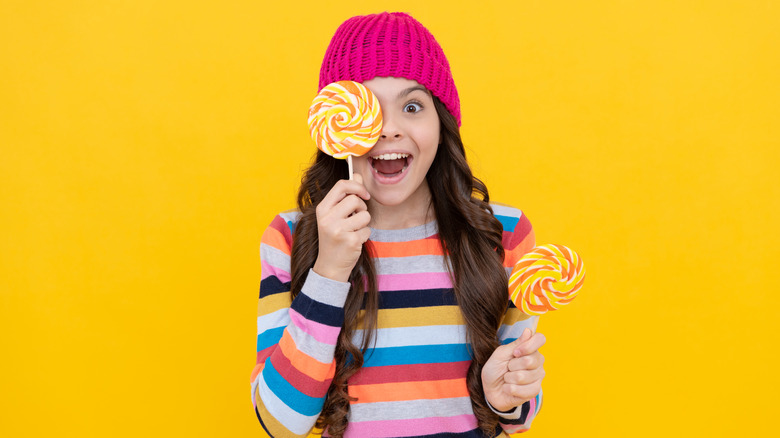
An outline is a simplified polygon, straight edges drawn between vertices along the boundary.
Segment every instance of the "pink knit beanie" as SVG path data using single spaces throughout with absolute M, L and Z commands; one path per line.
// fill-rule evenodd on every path
M 438 97 L 457 121 L 458 126 L 462 125 L 459 98 L 448 62 L 443 51 L 430 32 L 420 23 L 408 14 L 397 12 L 392 13 L 384 12 L 379 14 L 352 17 L 340 25 L 327 48 L 320 72 L 319 83 L 320 90 L 330 83 L 342 80 L 361 82 L 377 77 L 396 77 L 416 80 Z

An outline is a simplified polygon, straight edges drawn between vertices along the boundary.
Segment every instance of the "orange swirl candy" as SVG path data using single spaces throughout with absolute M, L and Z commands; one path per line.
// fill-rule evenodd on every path
M 582 260 L 577 253 L 564 245 L 546 244 L 534 248 L 517 262 L 511 273 L 509 281 L 509 290 L 511 301 L 527 315 L 541 315 L 551 310 L 556 310 L 561 306 L 568 304 L 576 297 L 584 282 L 585 270 Z
M 342 159 L 352 156 L 360 156 L 368 152 L 378 140 L 382 129 L 382 115 L 378 99 L 370 90 L 361 84 L 353 81 L 338 81 L 330 84 L 323 88 L 314 99 L 310 108 L 308 120 L 310 134 L 319 149 L 331 156 Z

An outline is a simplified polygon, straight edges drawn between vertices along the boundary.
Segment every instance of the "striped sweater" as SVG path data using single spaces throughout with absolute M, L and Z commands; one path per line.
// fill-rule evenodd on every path
M 403 230 L 373 230 L 369 242 L 373 247 L 380 300 L 375 344 L 365 354 L 364 366 L 349 380 L 349 394 L 358 399 L 352 403 L 346 437 L 384 437 L 433 436 L 481 437 L 465 382 L 470 360 L 464 322 L 454 297 L 435 222 Z M 300 213 L 291 211 L 277 215 L 263 235 L 260 248 L 262 270 L 257 321 L 257 360 L 251 377 L 253 402 L 263 430 L 272 437 L 303 436 L 309 434 L 322 409 L 327 391 L 335 372 L 334 349 L 344 318 L 343 308 L 350 284 L 327 279 L 310 270 L 300 293 L 291 303 L 290 294 L 290 258 L 293 232 Z M 504 265 L 508 273 L 517 260 L 535 245 L 534 234 L 530 223 L 520 210 L 493 203 L 494 214 L 503 225 Z M 508 414 L 500 413 L 498 436 L 527 430 L 541 405 L 541 394 Z M 535 326 L 535 318 L 524 315 L 510 302 L 499 332 L 500 341 L 505 344 L 515 340 L 525 328 Z M 354 341 L 359 346 L 362 334 L 358 329 Z

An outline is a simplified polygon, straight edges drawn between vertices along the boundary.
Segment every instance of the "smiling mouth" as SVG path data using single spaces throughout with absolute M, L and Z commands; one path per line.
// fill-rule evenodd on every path
M 409 154 L 385 154 L 374 157 L 369 157 L 369 161 L 372 167 L 377 174 L 383 177 L 390 178 L 400 175 L 408 168 L 410 156 Z

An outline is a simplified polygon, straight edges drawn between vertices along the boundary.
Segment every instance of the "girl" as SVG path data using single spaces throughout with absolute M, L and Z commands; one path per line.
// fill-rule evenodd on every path
M 359 81 L 377 96 L 384 117 L 380 139 L 367 155 L 354 159 L 354 180 L 349 182 L 345 163 L 318 151 L 314 162 L 304 174 L 298 196 L 298 210 L 279 213 L 263 235 L 260 250 L 262 269 L 257 325 L 257 364 L 252 375 L 253 402 L 263 430 L 273 437 L 307 435 L 316 426 L 330 436 L 377 437 L 424 436 L 490 437 L 527 430 L 540 407 L 544 357 L 537 350 L 545 343 L 544 335 L 534 334 L 538 318 L 524 316 L 508 300 L 507 275 L 514 263 L 536 243 L 528 219 L 518 209 L 490 203 L 486 186 L 470 172 L 459 133 L 460 113 L 458 94 L 444 53 L 428 30 L 406 13 L 384 13 L 350 18 L 339 27 L 326 52 L 320 73 L 319 88 L 340 80 Z

